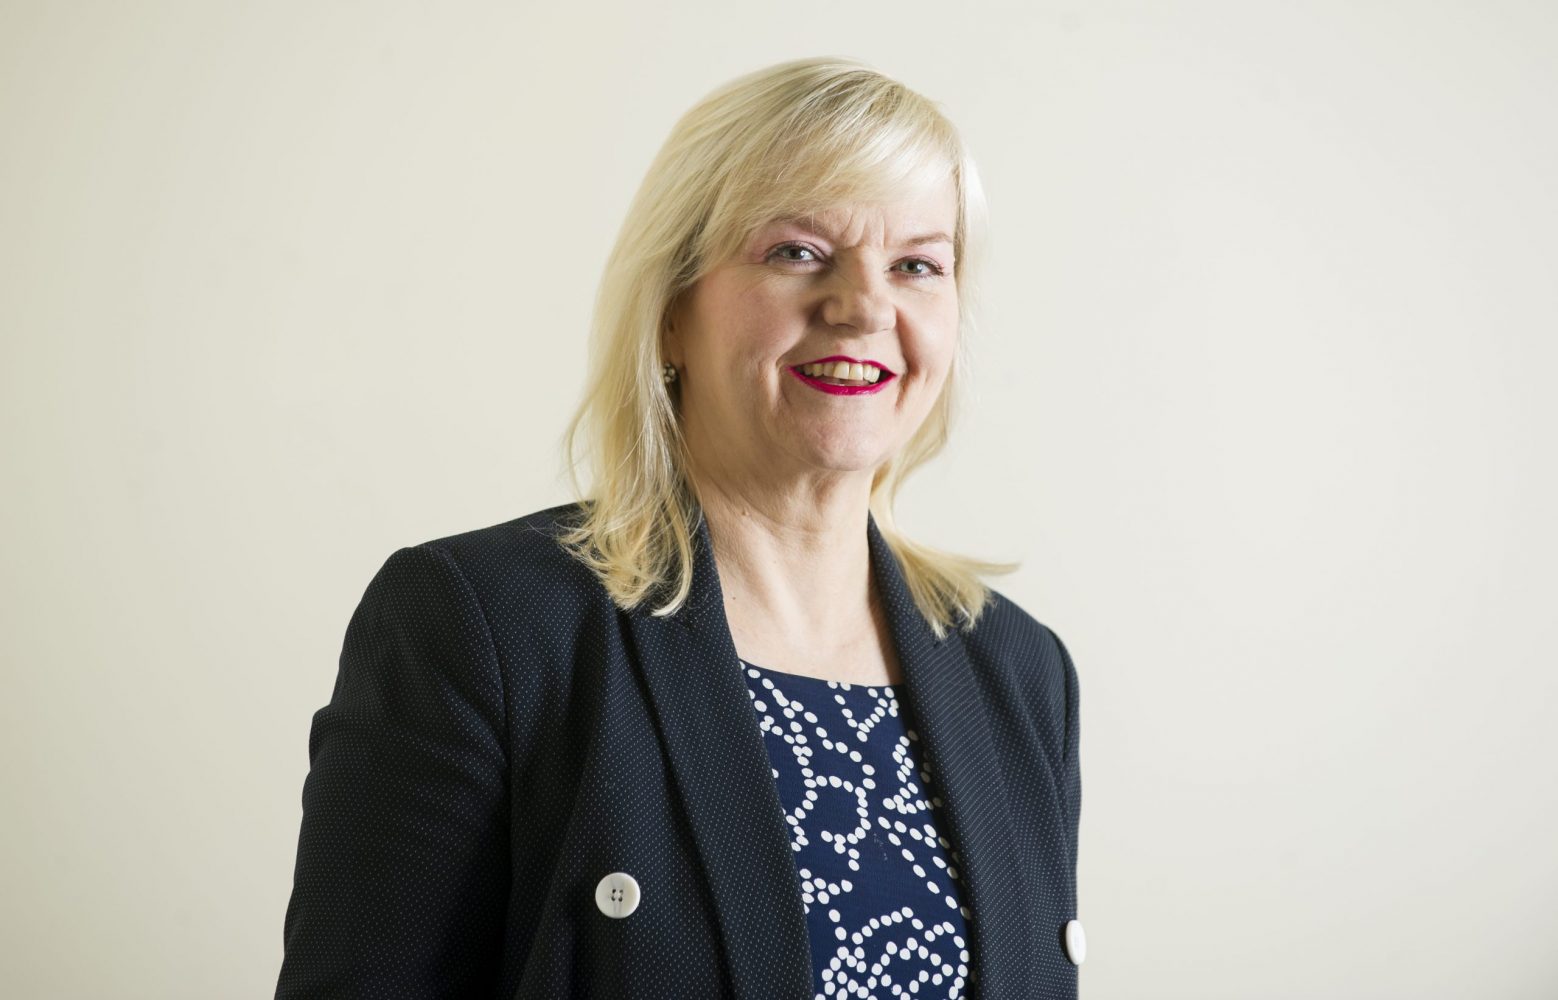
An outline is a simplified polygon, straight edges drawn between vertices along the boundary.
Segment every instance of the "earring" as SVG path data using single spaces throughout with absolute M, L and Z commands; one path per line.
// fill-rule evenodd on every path
M 675 381 L 678 376 L 678 372 L 674 365 L 669 362 L 663 365 L 662 372 L 662 378 L 664 383 L 669 384 Z

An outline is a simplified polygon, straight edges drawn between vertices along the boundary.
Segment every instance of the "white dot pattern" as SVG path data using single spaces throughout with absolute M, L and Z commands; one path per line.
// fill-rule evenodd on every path
M 790 831 L 808 924 L 815 1000 L 838 997 L 879 998 L 912 996 L 953 1000 L 964 997 L 970 960 L 959 874 L 948 858 L 950 843 L 938 828 L 938 800 L 926 797 L 933 778 L 918 749 L 919 737 L 902 702 L 905 684 L 859 685 L 777 671 L 741 661 Z
M 596 578 L 556 543 L 556 533 L 579 509 L 572 503 L 394 551 L 373 577 L 347 627 L 330 702 L 314 714 L 292 893 L 287 907 L 277 997 L 741 998 L 860 996 L 875 957 L 849 907 L 873 891 L 864 879 L 844 889 L 853 825 L 807 825 L 808 846 L 844 844 L 837 873 L 798 856 L 775 760 L 728 630 L 706 522 L 699 525 L 690 600 L 674 617 L 617 609 Z M 924 881 L 918 899 L 878 900 L 879 919 L 910 906 L 916 916 L 874 929 L 869 942 L 893 939 L 899 961 L 883 968 L 898 981 L 912 930 L 918 967 L 908 995 L 951 996 L 954 980 L 933 957 L 968 967 L 962 995 L 980 1000 L 1075 1000 L 1078 974 L 1063 950 L 1063 926 L 1077 915 L 1075 869 L 1081 800 L 1077 672 L 1057 635 L 1000 594 L 975 628 L 937 640 L 917 612 L 890 549 L 868 519 L 872 564 L 906 682 L 895 701 L 907 715 L 850 707 L 869 744 L 914 731 L 913 755 L 875 770 L 880 783 L 904 781 L 902 829 L 880 840 L 901 853 L 882 857 Z M 594 889 L 614 871 L 632 875 L 642 890 L 638 907 L 623 919 L 602 914 Z M 820 747 L 813 721 L 768 710 L 775 721 Z M 844 933 L 821 952 L 810 938 L 818 917 Z M 828 883 L 803 888 L 802 868 Z M 824 975 L 844 947 L 852 961 Z M 918 978 L 923 969 L 942 970 L 940 984 Z

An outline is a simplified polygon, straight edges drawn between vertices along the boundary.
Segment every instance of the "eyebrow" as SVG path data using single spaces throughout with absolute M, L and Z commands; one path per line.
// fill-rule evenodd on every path
M 792 225 L 810 230 L 831 238 L 835 235 L 817 224 L 813 219 L 803 216 L 774 218 L 764 228 L 785 225 Z M 936 231 L 912 236 L 900 242 L 899 246 L 916 246 L 935 243 L 945 243 L 955 245 L 953 238 L 942 231 Z

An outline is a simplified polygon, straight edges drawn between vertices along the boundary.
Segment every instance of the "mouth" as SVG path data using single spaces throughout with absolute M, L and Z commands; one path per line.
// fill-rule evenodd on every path
M 858 359 L 840 355 L 834 355 L 789 367 L 789 371 L 802 381 L 814 388 L 834 394 L 852 395 L 880 391 L 888 382 L 897 377 L 895 372 L 871 359 Z

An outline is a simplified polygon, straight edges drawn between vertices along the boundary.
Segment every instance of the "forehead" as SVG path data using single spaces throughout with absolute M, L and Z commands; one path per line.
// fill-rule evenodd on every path
M 775 229 L 799 228 L 840 241 L 918 245 L 938 242 L 953 243 L 958 215 L 955 190 L 949 182 L 936 188 L 908 196 L 887 201 L 854 202 L 825 208 L 781 212 L 759 228 L 765 232 Z

